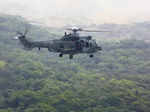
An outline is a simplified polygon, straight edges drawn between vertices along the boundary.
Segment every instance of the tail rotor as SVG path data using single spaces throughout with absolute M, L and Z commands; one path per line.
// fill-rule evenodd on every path
M 21 38 L 25 38 L 28 33 L 28 29 L 26 28 L 24 32 L 16 31 L 16 36 L 12 38 L 15 40 L 17 40 Z

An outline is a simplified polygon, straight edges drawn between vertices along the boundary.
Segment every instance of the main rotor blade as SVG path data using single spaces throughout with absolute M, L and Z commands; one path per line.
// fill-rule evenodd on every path
M 75 30 L 79 31 L 83 30 L 81 28 L 77 29 L 68 28 L 65 30 L 70 30 L 71 31 Z
M 67 30 L 71 30 L 72 32 L 72 29 L 70 28 L 65 29 Z
M 78 31 L 89 32 L 110 32 L 112 31 L 108 31 L 96 30 L 85 30 L 81 28 L 75 28 L 77 27 L 73 28 L 67 28 L 66 30 L 74 31 Z
M 95 30 L 82 30 L 81 28 L 81 31 L 88 32 L 110 32 L 112 31 L 107 31 Z

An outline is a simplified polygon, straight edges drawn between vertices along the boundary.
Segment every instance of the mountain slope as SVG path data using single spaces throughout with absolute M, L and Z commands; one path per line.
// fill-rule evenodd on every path
M 81 55 L 75 56 L 74 60 L 69 60 L 67 56 L 63 58 L 58 58 L 58 54 L 50 53 L 46 50 L 42 49 L 40 52 L 36 49 L 29 51 L 23 51 L 20 47 L 11 37 L 15 35 L 15 30 L 22 30 L 25 28 L 21 25 L 29 23 L 22 18 L 14 16 L 0 16 L 0 112 L 101 112 L 150 112 L 150 100 L 149 102 L 150 92 L 150 44 L 145 42 L 144 40 L 138 40 L 134 39 L 122 40 L 118 42 L 113 41 L 108 41 L 100 42 L 103 49 L 102 53 L 97 53 L 93 59 L 91 59 L 86 55 Z M 30 32 L 29 36 L 34 39 L 43 39 L 52 38 L 61 34 L 53 34 L 49 29 L 42 27 L 31 25 Z

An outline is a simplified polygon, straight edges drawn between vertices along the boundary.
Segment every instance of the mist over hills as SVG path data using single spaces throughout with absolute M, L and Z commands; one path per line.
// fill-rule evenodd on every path
M 127 24 L 92 24 L 88 23 L 90 24 L 85 24 L 81 22 L 81 24 L 74 24 L 76 25 L 69 24 L 67 20 L 66 21 L 66 25 L 62 27 L 51 27 L 52 29 L 54 28 L 57 32 L 57 30 L 61 32 L 63 34 L 65 28 L 69 28 L 70 27 L 75 26 L 91 30 L 98 30 L 107 31 L 109 32 L 94 33 L 90 33 L 80 32 L 82 36 L 83 35 L 91 35 L 95 38 L 99 40 L 100 40 L 107 39 L 105 40 L 114 39 L 118 40 L 123 39 L 137 39 L 142 40 L 142 39 L 146 40 L 150 40 L 150 31 L 149 33 L 150 25 L 150 21 L 141 22 L 137 23 Z M 72 21 L 73 23 L 77 23 L 74 21 L 74 22 Z
M 150 18 L 149 14 L 150 10 L 149 6 L 150 2 L 147 0 L 141 0 L 143 1 L 137 0 L 115 0 L 115 3 L 114 0 L 85 0 L 60 0 L 44 0 L 46 1 L 38 0 L 1 0 L 0 3 L 0 13 L 15 15 L 20 15 L 30 20 L 40 22 L 43 24 L 50 26 L 56 26 L 58 27 L 63 26 L 67 24 L 73 24 L 77 25 L 84 24 L 102 24 L 104 23 L 125 24 L 137 22 L 148 21 Z
M 94 27 L 96 28 L 94 29 L 102 29 L 110 31 L 110 33 L 101 33 L 99 34 L 100 36 L 98 37 L 104 37 L 106 39 L 110 38 L 121 39 L 132 39 L 130 38 L 134 39 L 132 38 L 143 40 L 141 39 L 148 40 L 150 39 L 150 31 L 149 33 L 150 26 L 150 22 L 148 21 L 146 22 L 137 23 L 129 24 L 102 24 L 93 26 Z M 96 34 L 95 36 L 97 37 L 98 34 Z M 89 26 L 89 28 L 92 27 L 92 26 Z
M 81 24 L 76 26 L 79 27 L 91 30 L 95 30 L 110 31 L 108 32 L 94 33 L 90 33 L 80 32 L 81 35 L 92 35 L 95 39 L 104 41 L 107 40 L 113 40 L 111 39 L 118 41 L 116 40 L 129 39 L 135 39 L 144 40 L 148 42 L 149 42 L 150 38 L 150 31 L 149 33 L 150 25 L 150 21 L 146 21 L 144 22 L 129 24 L 98 24 L 100 25 L 95 24 L 91 24 L 87 25 L 88 24 Z M 34 25 L 45 28 L 49 32 L 54 35 L 55 35 L 54 38 L 61 38 L 64 34 L 66 28 L 74 26 L 75 25 L 69 24 L 67 23 L 65 26 L 61 27 L 50 27 L 46 25 L 42 24 L 39 23 L 35 21 L 31 21 L 24 18 L 20 16 L 13 16 L 2 14 L 0 16 L 0 22 L 5 22 L 5 18 L 6 20 L 8 16 L 9 17 L 9 21 L 14 22 L 13 25 L 18 24 L 16 20 L 22 21 L 22 23 L 20 22 L 21 29 L 19 28 L 15 29 L 11 28 L 15 31 L 20 30 L 24 30 L 25 26 L 24 24 L 21 24 L 25 21 L 27 21 L 32 25 Z M 0 30 L 5 29 L 5 27 L 1 27 Z M 15 18 L 14 20 L 12 19 Z

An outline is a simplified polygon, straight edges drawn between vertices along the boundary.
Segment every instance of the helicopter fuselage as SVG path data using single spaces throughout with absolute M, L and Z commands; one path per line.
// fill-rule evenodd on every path
M 84 39 L 80 40 L 80 39 L 76 41 L 73 41 L 69 40 L 71 41 L 56 40 L 51 41 L 49 44 L 48 50 L 51 52 L 59 52 L 63 54 L 71 54 L 86 53 L 94 53 L 100 50 L 101 50 L 101 46 L 100 48 L 96 43 L 95 40 L 88 40 Z
M 97 45 L 96 41 L 90 36 L 79 36 L 79 34 L 78 33 L 74 31 L 71 35 L 71 32 L 70 34 L 66 34 L 65 32 L 65 34 L 61 39 L 57 39 L 46 41 L 28 41 L 30 40 L 26 39 L 26 36 L 21 34 L 20 32 L 20 36 L 18 38 L 23 45 L 25 49 L 30 50 L 34 48 L 38 48 L 40 50 L 42 48 L 47 48 L 48 50 L 48 51 L 57 53 L 61 54 L 58 56 L 62 57 L 64 53 L 65 54 L 69 54 L 70 59 L 74 58 L 73 57 L 73 55 L 82 53 L 86 53 L 90 54 L 90 57 L 93 57 L 93 53 L 97 52 L 103 49 L 101 47 Z

